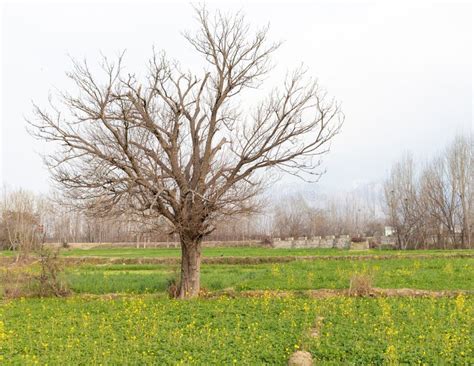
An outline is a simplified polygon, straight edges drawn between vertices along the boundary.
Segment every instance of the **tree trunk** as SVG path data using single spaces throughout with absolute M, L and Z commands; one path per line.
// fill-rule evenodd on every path
M 179 298 L 191 298 L 199 295 L 200 287 L 200 276 L 201 254 L 201 239 L 194 239 L 181 238 L 181 249 L 182 253 L 181 264 L 181 274 L 180 285 Z

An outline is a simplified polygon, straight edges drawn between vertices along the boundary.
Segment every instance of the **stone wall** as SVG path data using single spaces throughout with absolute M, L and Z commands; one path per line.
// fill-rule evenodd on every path
M 337 236 L 327 236 L 323 237 L 317 236 L 313 237 L 289 238 L 282 240 L 279 238 L 273 238 L 273 247 L 276 248 L 329 248 L 350 249 L 351 241 L 348 235 L 336 237 Z
M 168 242 L 122 242 L 86 243 L 68 243 L 69 248 L 85 249 L 102 248 L 180 248 L 180 242 L 170 241 Z M 201 244 L 204 248 L 225 247 L 260 247 L 264 246 L 261 241 L 255 240 L 248 240 L 246 241 L 205 241 Z M 48 247 L 61 247 L 62 243 L 48 243 Z
M 270 247 L 277 248 L 335 248 L 342 249 L 365 250 L 369 249 L 369 242 L 353 243 L 349 235 L 341 235 L 339 236 L 327 236 L 323 237 L 319 236 L 279 239 L 281 238 L 273 238 L 273 243 Z M 107 243 L 69 243 L 69 248 L 80 248 L 84 249 L 99 248 L 179 248 L 181 243 L 171 241 L 169 242 L 129 242 Z M 248 240 L 244 241 L 203 241 L 203 248 L 224 247 L 265 247 L 270 245 L 265 244 L 258 240 Z M 395 247 L 396 243 L 395 237 L 389 237 L 383 236 L 377 239 L 377 245 L 384 247 Z M 60 247 L 60 243 L 50 243 L 49 246 Z
M 383 246 L 391 246 L 395 247 L 396 245 L 396 237 L 392 236 L 381 236 L 380 239 L 380 245 Z

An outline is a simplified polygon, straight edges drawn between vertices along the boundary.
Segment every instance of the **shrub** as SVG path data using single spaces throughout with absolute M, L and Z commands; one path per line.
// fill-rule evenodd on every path
M 176 298 L 180 295 L 179 294 L 180 283 L 176 276 L 169 279 L 167 285 L 167 292 L 169 297 L 172 298 Z
M 58 252 L 47 249 L 43 247 L 38 252 L 40 260 L 40 274 L 35 277 L 37 285 L 37 292 L 40 297 L 54 296 L 59 297 L 67 295 L 69 291 L 65 283 L 61 278 L 62 269 L 59 263 Z
M 3 269 L 0 273 L 1 287 L 1 291 L 4 298 L 35 297 L 48 297 L 53 296 L 58 297 L 67 296 L 70 292 L 68 287 L 61 277 L 62 269 L 59 264 L 57 253 L 43 248 L 38 252 L 39 260 L 35 262 L 29 261 L 18 262 Z
M 266 247 L 272 247 L 274 243 L 272 237 L 267 236 L 265 237 L 261 240 L 261 244 Z
M 370 274 L 363 273 L 359 273 L 351 276 L 350 280 L 349 295 L 354 296 L 365 296 L 369 295 L 372 291 L 372 287 L 373 279 Z

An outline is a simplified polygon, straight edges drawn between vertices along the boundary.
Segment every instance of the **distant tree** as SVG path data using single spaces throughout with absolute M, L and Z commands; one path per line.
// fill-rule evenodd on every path
M 389 224 L 395 228 L 399 246 L 402 249 L 422 243 L 427 246 L 433 245 L 436 237 L 436 245 L 443 248 L 454 247 L 461 247 L 468 248 L 472 247 L 472 232 L 474 224 L 474 143 L 471 135 L 458 135 L 444 151 L 426 164 L 417 172 L 411 155 L 407 155 L 392 167 L 391 173 L 384 186 L 386 212 Z
M 22 190 L 17 190 L 11 191 L 4 188 L 0 196 L 0 248 L 16 251 L 17 256 L 17 260 L 26 257 L 40 245 L 42 236 L 42 228 L 40 219 L 41 213 L 39 202 L 37 198 L 30 192 Z
M 442 236 L 445 231 L 449 236 L 443 240 L 445 245 L 447 238 L 453 246 L 458 244 L 465 247 L 471 247 L 471 235 L 474 213 L 474 151 L 472 138 L 461 136 L 457 136 L 454 140 L 442 154 L 431 161 L 423 170 L 421 180 L 422 203 L 425 210 L 430 216 L 437 232 Z
M 274 220 L 274 232 L 276 232 L 278 236 L 285 238 L 290 237 L 295 237 L 309 236 L 313 235 L 312 230 L 312 222 L 315 210 L 310 207 L 302 195 L 294 195 L 296 196 L 291 196 L 284 199 L 279 203 L 275 209 Z
M 257 197 L 269 181 L 269 170 L 276 169 L 298 175 L 308 174 L 319 175 L 314 169 L 319 166 L 320 157 L 328 151 L 330 142 L 340 129 L 343 119 L 338 103 L 328 97 L 315 80 L 307 79 L 303 68 L 289 74 L 281 90 L 275 90 L 253 110 L 237 97 L 245 90 L 258 88 L 271 68 L 271 57 L 281 44 L 267 42 L 267 27 L 252 34 L 241 13 L 225 16 L 218 12 L 211 17 L 203 6 L 196 11 L 199 30 L 184 35 L 191 47 L 207 61 L 207 69 L 200 74 L 184 71 L 176 61 L 169 60 L 164 53 L 154 54 L 149 64 L 145 81 L 140 81 L 135 75 L 124 72 L 121 55 L 115 63 L 104 58 L 102 78 L 92 73 L 87 63 L 74 62 L 73 72 L 67 74 L 79 89 L 73 94 L 61 93 L 62 107 L 53 106 L 48 110 L 35 106 L 36 118 L 30 121 L 31 133 L 41 139 L 58 143 L 59 150 L 46 159 L 53 177 L 66 196 L 99 215 L 103 214 L 131 212 L 139 216 L 151 218 L 164 217 L 180 238 L 182 251 L 180 297 L 197 296 L 200 287 L 201 240 L 215 229 L 215 221 L 225 216 L 251 212 L 257 209 Z
M 419 235 L 423 227 L 424 223 L 420 202 L 419 185 L 416 176 L 415 165 L 411 154 L 406 154 L 402 159 L 393 166 L 389 177 L 384 184 L 384 190 L 385 206 L 389 224 L 395 229 L 398 247 L 400 249 L 406 249 L 410 247 L 416 247 L 422 240 Z
M 465 247 L 472 248 L 472 231 L 474 227 L 474 139 L 470 136 L 460 136 L 456 137 L 447 152 L 447 158 L 450 168 L 452 185 L 456 187 L 457 209 L 455 214 L 457 223 L 461 232 L 461 244 Z

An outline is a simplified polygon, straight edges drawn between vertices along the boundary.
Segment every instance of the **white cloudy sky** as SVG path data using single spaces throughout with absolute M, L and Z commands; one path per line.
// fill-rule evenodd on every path
M 304 63 L 330 93 L 342 102 L 347 121 L 325 160 L 327 172 L 316 188 L 328 191 L 348 190 L 361 183 L 383 180 L 392 164 L 404 151 L 411 150 L 420 161 L 438 152 L 455 134 L 473 131 L 472 52 L 472 5 L 468 2 L 360 2 L 328 1 L 296 2 L 222 1 L 207 3 L 209 8 L 229 11 L 242 9 L 252 24 L 259 25 L 270 23 L 272 39 L 285 41 L 276 58 L 277 67 L 269 81 L 271 86 L 285 75 L 287 70 Z M 192 9 L 188 2 L 132 1 L 128 2 L 95 1 L 79 3 L 40 2 L 2 3 L 1 158 L 0 180 L 11 186 L 20 186 L 39 192 L 49 190 L 48 174 L 42 165 L 39 155 L 46 148 L 26 134 L 24 118 L 31 114 L 31 100 L 44 105 L 49 92 L 67 87 L 68 83 L 64 74 L 70 67 L 69 56 L 95 61 L 101 53 L 113 56 L 123 49 L 127 50 L 126 65 L 131 71 L 141 71 L 151 53 L 152 45 L 181 60 L 183 65 L 195 66 L 195 57 L 180 32 L 194 27 Z

